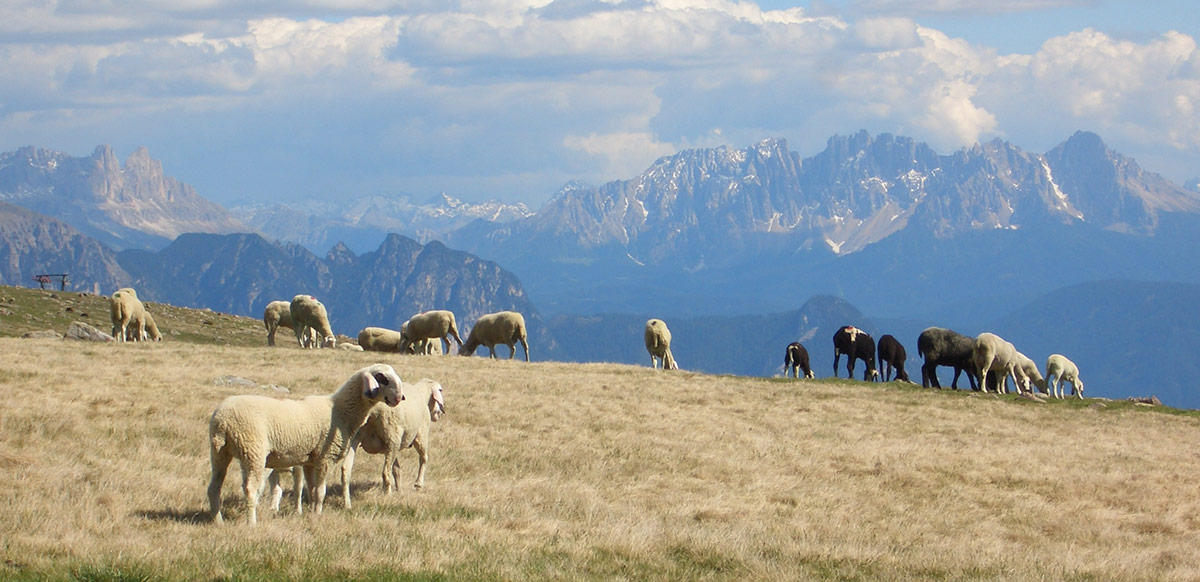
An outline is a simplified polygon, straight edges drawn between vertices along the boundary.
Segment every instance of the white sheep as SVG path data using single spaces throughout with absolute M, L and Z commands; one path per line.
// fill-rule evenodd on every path
M 645 345 L 651 357 L 652 367 L 657 369 L 660 359 L 664 370 L 671 370 L 678 369 L 678 365 L 674 359 L 670 349 L 670 345 L 672 337 L 667 325 L 660 319 L 651 319 L 646 322 L 644 336 Z
M 380 327 L 366 327 L 361 330 L 357 337 L 358 344 L 366 351 L 397 353 L 401 353 L 403 341 L 401 332 Z
M 989 372 L 996 373 L 997 393 L 1005 393 L 1005 383 L 1008 377 L 1012 376 L 1015 385 L 1019 385 L 1015 371 L 1018 365 L 1017 352 L 1013 344 L 992 333 L 986 332 L 977 336 L 973 352 L 973 356 L 980 387 L 986 394 L 988 387 L 985 382 Z
M 355 351 L 359 352 L 366 351 L 360 345 L 352 343 L 346 342 L 336 344 L 338 349 L 348 351 Z
M 1046 379 L 1049 386 L 1049 393 L 1056 398 L 1064 399 L 1063 383 L 1070 382 L 1072 386 L 1072 394 L 1081 399 L 1083 398 L 1084 385 L 1079 376 L 1078 366 L 1061 354 L 1053 354 L 1047 359 L 1046 370 Z
M 401 331 L 402 339 L 402 347 L 405 351 L 414 350 L 414 345 L 425 339 L 442 341 L 446 343 L 445 353 L 449 353 L 450 337 L 454 338 L 460 349 L 464 344 L 458 332 L 454 314 L 447 310 L 433 310 L 412 316 L 402 327 Z
M 373 407 L 366 422 L 353 439 L 342 467 L 342 483 L 345 502 L 349 507 L 351 475 L 356 451 L 359 445 L 368 454 L 385 454 L 382 475 L 385 493 L 389 494 L 398 488 L 400 464 L 399 455 L 402 450 L 412 447 L 416 450 L 418 457 L 418 468 L 414 488 L 423 488 L 428 459 L 430 424 L 439 420 L 445 409 L 442 385 L 426 377 L 414 384 L 403 383 L 405 401 L 395 408 Z
M 1028 357 L 1021 352 L 1017 352 L 1017 365 L 1014 370 L 1017 377 L 1020 381 L 1017 387 L 1019 393 L 1025 393 L 1032 394 L 1034 386 L 1043 393 L 1047 393 L 1047 384 L 1045 379 L 1041 375 L 1035 363 Z
M 141 338 L 145 332 L 144 305 L 137 296 L 136 291 L 131 288 L 123 288 L 113 293 L 110 299 L 110 313 L 112 325 L 112 336 L 119 342 L 128 341 L 127 333 L 137 338 Z
M 126 341 L 162 341 L 162 335 L 153 317 L 149 312 L 144 310 L 144 304 L 143 309 L 142 316 L 130 324 L 126 331 Z M 135 331 L 139 326 L 143 328 L 143 333 L 139 336 L 135 335 Z
M 310 348 L 331 348 L 335 347 L 336 338 L 331 328 L 327 311 L 324 305 L 313 296 L 301 294 L 294 297 L 290 303 L 289 310 L 295 334 L 301 347 Z M 310 337 L 310 330 L 314 330 L 323 339 L 319 344 Z
M 495 345 L 500 344 L 507 345 L 510 349 L 510 359 L 515 358 L 515 346 L 518 341 L 524 348 L 525 361 L 529 362 L 529 353 L 525 321 L 521 313 L 513 311 L 502 311 L 481 316 L 471 330 L 466 342 L 460 349 L 459 355 L 472 355 L 480 345 L 488 347 L 491 359 L 496 359 Z
M 236 457 L 241 464 L 249 523 L 255 523 L 257 504 L 268 470 L 305 466 L 310 490 L 315 487 L 315 511 L 321 513 L 325 492 L 325 481 L 328 470 L 344 460 L 351 440 L 365 422 L 372 407 L 380 401 L 394 408 L 403 398 L 401 381 L 391 366 L 377 363 L 357 371 L 333 394 L 308 396 L 300 400 L 283 400 L 261 395 L 240 395 L 227 397 L 213 411 L 208 424 L 212 473 L 207 491 L 213 520 L 221 523 L 221 491 L 229 463 Z

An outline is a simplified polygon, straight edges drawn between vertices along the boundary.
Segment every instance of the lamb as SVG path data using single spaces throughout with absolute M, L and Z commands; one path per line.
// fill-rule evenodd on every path
M 525 320 L 520 313 L 512 311 L 502 311 L 481 316 L 471 330 L 466 342 L 459 350 L 459 354 L 464 356 L 473 354 L 480 345 L 488 347 L 491 359 L 496 359 L 495 345 L 500 344 L 507 345 L 510 349 L 510 359 L 515 358 L 515 346 L 518 341 L 524 348 L 525 361 L 529 362 L 529 353 Z
M 357 336 L 358 344 L 363 350 L 368 351 L 396 353 L 403 353 L 403 340 L 401 332 L 380 327 L 366 327 L 361 330 Z
M 976 337 L 973 357 L 980 387 L 986 393 L 989 388 L 987 381 L 989 372 L 995 374 L 995 385 L 997 392 L 1002 394 L 1006 391 L 1005 384 L 1007 378 L 1011 376 L 1015 385 L 1020 386 L 1017 377 L 1017 368 L 1019 364 L 1015 347 L 1009 342 L 992 333 L 986 332 Z
M 289 310 L 295 334 L 300 345 L 305 348 L 315 348 L 319 347 L 330 348 L 335 347 L 336 338 L 331 328 L 325 306 L 313 296 L 300 294 L 294 297 L 290 303 Z M 309 331 L 314 329 L 322 339 L 320 344 L 312 340 Z
M 862 359 L 866 365 L 864 372 L 864 381 L 870 381 L 878 378 L 878 373 L 875 367 L 875 345 L 874 340 L 868 333 L 853 326 L 842 326 L 833 336 L 835 358 L 834 365 L 834 377 L 837 377 L 837 366 L 841 355 L 844 354 L 848 356 L 847 366 L 848 378 L 852 378 L 855 359 Z
M 351 475 L 357 448 L 361 445 L 364 451 L 370 454 L 385 454 L 382 476 L 386 494 L 391 494 L 398 486 L 400 465 L 398 456 L 402 450 L 413 447 L 418 453 L 418 468 L 414 488 L 419 489 L 423 487 L 428 459 L 429 433 L 431 422 L 437 422 L 445 411 L 442 385 L 426 377 L 415 384 L 404 383 L 402 387 L 406 400 L 395 408 L 377 407 L 372 408 L 366 422 L 359 430 L 352 440 L 341 468 L 342 488 L 345 504 L 350 507 L 350 487 Z
M 800 378 L 800 372 L 802 369 L 804 373 L 803 378 L 816 378 L 811 369 L 809 354 L 806 348 L 800 342 L 792 342 L 786 347 L 784 367 L 785 377 L 791 377 Z
M 449 353 L 450 342 L 449 337 L 453 337 L 460 349 L 464 344 L 458 332 L 454 314 L 447 310 L 433 310 L 412 316 L 401 329 L 402 340 L 401 345 L 404 351 L 414 350 L 414 344 L 426 339 L 445 341 L 446 345 L 445 353 Z
M 110 299 L 110 313 L 112 325 L 112 336 L 119 342 L 127 341 L 127 332 L 137 338 L 141 338 L 145 332 L 144 306 L 137 296 L 136 291 L 131 288 L 123 288 L 113 293 Z
M 213 411 L 209 424 L 210 457 L 213 473 L 207 490 L 213 522 L 222 522 L 221 491 L 229 464 L 235 457 L 240 461 L 250 524 L 256 523 L 257 504 L 267 470 L 304 466 L 310 489 L 315 486 L 315 512 L 320 513 L 323 507 L 326 475 L 329 469 L 344 460 L 349 444 L 358 430 L 365 422 L 372 407 L 380 401 L 394 408 L 404 398 L 400 379 L 392 367 L 385 364 L 377 364 L 357 370 L 334 394 L 309 396 L 301 400 L 282 400 L 260 395 L 240 395 L 227 397 Z
M 906 351 L 902 344 L 893 336 L 885 333 L 878 341 L 878 355 L 879 365 L 878 369 L 883 371 L 883 382 L 891 381 L 893 369 L 895 372 L 895 379 L 899 381 L 911 382 L 904 368 L 906 359 Z
M 651 356 L 652 368 L 657 369 L 660 359 L 664 370 L 676 370 L 678 366 L 670 350 L 671 334 L 665 322 L 660 319 L 651 319 L 646 322 L 644 334 L 644 340 L 646 348 Z
M 957 381 L 961 373 L 965 371 L 972 390 L 978 390 L 975 380 L 974 348 L 975 340 L 951 330 L 937 327 L 928 327 L 918 337 L 917 346 L 918 352 L 923 359 L 922 369 L 922 386 L 941 389 L 936 373 L 937 366 L 950 366 L 954 368 L 954 374 L 951 387 L 957 391 Z
M 1049 388 L 1048 393 L 1058 399 L 1064 399 L 1063 383 L 1070 382 L 1072 386 L 1072 394 L 1081 399 L 1083 398 L 1084 385 L 1079 376 L 1078 366 L 1061 354 L 1053 354 L 1047 359 L 1046 370 L 1046 380 Z
M 162 335 L 153 317 L 149 312 L 144 310 L 144 304 L 142 318 L 138 321 L 133 323 L 126 330 L 126 341 L 162 341 Z M 136 336 L 134 331 L 139 325 L 143 327 L 144 331 L 140 336 Z

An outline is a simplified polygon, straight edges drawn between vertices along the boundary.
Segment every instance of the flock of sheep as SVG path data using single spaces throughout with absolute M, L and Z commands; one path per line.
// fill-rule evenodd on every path
M 228 396 L 214 409 L 209 422 L 211 477 L 207 492 L 213 521 L 222 522 L 222 488 L 230 462 L 237 458 L 242 470 L 242 490 L 246 500 L 248 522 L 256 523 L 258 501 L 268 483 L 272 487 L 272 510 L 278 510 L 283 495 L 278 471 L 292 470 L 297 514 L 306 494 L 319 514 L 323 508 L 328 472 L 340 466 L 344 505 L 350 507 L 350 480 L 356 449 L 385 456 L 382 480 L 387 494 L 393 492 L 399 480 L 399 452 L 412 446 L 418 453 L 418 469 L 414 488 L 424 487 L 430 426 L 446 411 L 442 385 L 429 379 L 406 384 L 389 365 L 381 363 L 359 369 L 334 393 L 291 400 L 258 395 Z M 1065 383 L 1071 383 L 1072 394 L 1082 398 L 1083 388 L 1076 365 L 1059 353 L 1048 357 L 1044 379 L 1034 362 L 997 335 L 985 332 L 974 339 L 943 328 L 931 327 L 921 332 L 916 346 L 923 359 L 922 385 L 941 388 L 935 372 L 938 365 L 954 368 L 953 388 L 964 371 L 973 389 L 1004 393 L 1010 377 L 1018 393 L 1032 393 L 1034 387 L 1061 400 Z M 480 317 L 464 342 L 459 335 L 453 312 L 438 309 L 413 315 L 398 331 L 370 326 L 359 332 L 357 345 L 345 342 L 341 348 L 394 353 L 449 353 L 451 337 L 458 343 L 460 356 L 473 354 L 479 346 L 487 346 L 493 359 L 497 343 L 508 345 L 513 360 L 517 341 L 530 361 L 524 316 L 509 310 Z M 883 335 L 877 344 L 867 331 L 844 325 L 833 335 L 835 378 L 841 355 L 847 355 L 846 374 L 852 379 L 856 360 L 865 362 L 863 380 L 910 381 L 904 367 L 906 355 L 903 345 L 891 335 Z M 275 346 L 275 335 L 280 327 L 292 329 L 301 348 L 334 348 L 337 344 L 325 306 L 312 295 L 297 295 L 290 301 L 272 301 L 263 312 L 268 345 Z M 161 340 L 161 333 L 132 288 L 121 288 L 110 297 L 113 337 L 119 341 Z M 645 325 L 644 340 L 653 368 L 679 369 L 670 348 L 671 333 L 662 319 L 649 319 Z M 806 348 L 799 342 L 791 342 L 785 349 L 785 376 L 814 378 Z

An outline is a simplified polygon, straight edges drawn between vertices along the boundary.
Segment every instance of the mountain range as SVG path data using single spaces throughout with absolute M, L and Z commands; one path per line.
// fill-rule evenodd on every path
M 48 216 L 0 205 L 2 231 L 9 259 L 3 282 L 27 284 L 30 266 L 60 260 L 76 284 L 109 289 L 132 283 L 154 300 L 257 316 L 268 301 L 310 291 L 329 305 L 337 331 L 351 336 L 364 325 L 396 327 L 411 314 L 430 307 L 455 309 L 464 332 L 477 315 L 510 308 L 528 313 L 535 357 L 580 361 L 608 360 L 642 363 L 641 326 L 651 316 L 667 318 L 676 336 L 676 354 L 686 369 L 765 376 L 778 373 L 787 341 L 805 340 L 820 377 L 832 372 L 831 331 L 846 323 L 897 336 L 909 347 L 910 374 L 919 364 L 914 338 L 928 324 L 970 332 L 997 331 L 1039 360 L 1052 351 L 1068 352 L 1085 369 L 1090 394 L 1117 396 L 1135 382 L 1174 405 L 1200 407 L 1200 393 L 1183 383 L 1169 352 L 1140 347 L 1156 345 L 1156 321 L 1181 334 L 1197 331 L 1195 319 L 1172 320 L 1200 297 L 1200 269 L 1185 251 L 1200 244 L 1200 193 L 1171 183 L 1109 149 L 1097 135 L 1081 131 L 1045 154 L 1031 154 L 1000 140 L 943 155 L 907 137 L 858 133 L 830 138 L 824 151 L 805 159 L 777 138 L 743 148 L 692 149 L 662 158 L 639 176 L 598 186 L 571 182 L 534 213 L 521 205 L 463 203 L 443 195 L 419 204 L 406 195 L 221 209 L 161 173 L 161 166 L 140 149 L 121 167 L 104 145 L 84 160 L 30 147 L 0 157 L 0 198 Z M 36 243 L 34 232 L 56 232 L 60 246 Z M 136 212 L 116 211 L 127 199 Z

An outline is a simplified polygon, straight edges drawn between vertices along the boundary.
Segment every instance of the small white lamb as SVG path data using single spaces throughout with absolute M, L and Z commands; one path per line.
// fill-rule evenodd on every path
M 1046 379 L 1049 389 L 1049 393 L 1056 398 L 1064 399 L 1063 383 L 1070 382 L 1072 386 L 1072 394 L 1081 399 L 1083 398 L 1084 385 L 1079 376 L 1078 366 L 1061 354 L 1052 354 L 1047 361 L 1046 368 L 1047 372 Z
M 376 364 L 358 370 L 333 394 L 308 396 L 300 400 L 283 400 L 260 395 L 240 395 L 227 397 L 213 411 L 209 424 L 210 453 L 212 473 L 207 492 L 213 521 L 221 523 L 221 490 L 230 462 L 236 457 L 241 464 L 249 523 L 256 524 L 256 508 L 268 470 L 303 466 L 306 474 L 312 472 L 307 484 L 311 490 L 315 485 L 315 511 L 321 513 L 325 492 L 325 483 L 328 470 L 344 460 L 351 441 L 376 403 L 383 402 L 393 408 L 403 400 L 402 382 L 390 365 Z
M 366 422 L 354 437 L 343 464 L 341 473 L 345 506 L 350 507 L 350 480 L 356 452 L 359 444 L 367 454 L 385 454 L 382 476 L 385 492 L 389 494 L 398 487 L 399 475 L 399 455 L 402 450 L 413 446 L 418 455 L 418 469 L 413 488 L 423 488 L 428 457 L 430 424 L 439 420 L 445 410 L 442 385 L 426 377 L 414 384 L 403 383 L 405 401 L 395 408 L 373 407 Z

